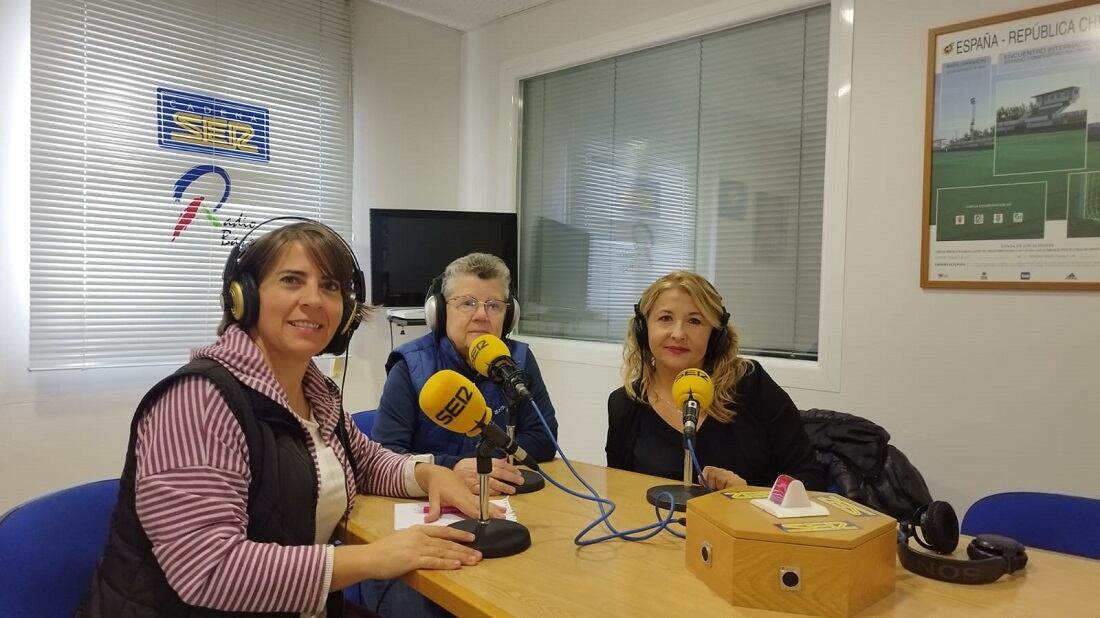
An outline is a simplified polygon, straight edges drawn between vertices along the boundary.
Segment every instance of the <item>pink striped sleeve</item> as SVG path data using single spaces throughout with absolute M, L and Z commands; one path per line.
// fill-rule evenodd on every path
M 322 602 L 325 553 L 324 545 L 286 546 L 247 540 L 247 495 L 250 478 L 247 449 L 240 426 L 212 382 L 200 377 L 186 377 L 175 384 L 155 404 L 139 425 L 136 447 L 137 465 L 137 514 L 152 543 L 154 553 L 170 584 L 187 604 L 229 611 L 271 612 L 276 611 L 315 611 Z
M 359 470 L 355 470 L 359 493 L 399 497 L 409 497 L 404 482 L 404 466 L 410 455 L 395 453 L 368 438 L 354 424 L 348 416 L 346 424 L 348 430 L 350 444 Z

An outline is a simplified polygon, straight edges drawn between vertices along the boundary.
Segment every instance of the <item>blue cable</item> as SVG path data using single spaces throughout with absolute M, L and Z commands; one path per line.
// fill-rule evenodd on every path
M 574 539 L 574 543 L 579 546 L 586 546 L 612 539 L 618 538 L 628 541 L 642 541 L 652 538 L 663 530 L 683 540 L 685 535 L 669 527 L 673 523 L 684 524 L 682 520 L 672 518 L 675 511 L 675 501 L 670 492 L 661 492 L 654 507 L 657 522 L 629 530 L 618 531 L 609 520 L 616 507 L 614 502 L 601 496 L 577 471 L 562 449 L 550 429 L 538 405 L 532 399 L 530 402 L 538 417 L 540 422 L 555 445 L 555 449 L 576 479 L 590 492 L 591 496 L 583 494 L 566 487 L 540 469 L 539 474 L 549 482 L 563 491 L 578 498 L 595 502 L 599 507 L 601 515 L 581 530 Z M 602 523 L 611 533 L 592 539 L 582 539 L 586 534 Z M 695 468 L 701 475 L 701 470 L 693 448 L 693 444 L 689 440 L 688 445 Z M 663 497 L 667 497 L 668 513 L 662 517 L 660 505 L 664 503 Z M 631 536 L 644 533 L 640 536 Z
M 687 447 L 698 478 L 703 487 L 710 491 L 715 491 L 706 481 L 702 474 L 702 467 L 699 462 L 694 449 L 694 440 L 689 439 L 687 442 Z

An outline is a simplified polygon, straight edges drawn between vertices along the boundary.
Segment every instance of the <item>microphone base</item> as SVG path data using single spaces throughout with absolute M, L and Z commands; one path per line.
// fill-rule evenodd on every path
M 510 484 L 516 489 L 515 494 L 522 494 L 534 492 L 545 488 L 545 480 L 543 476 L 531 470 L 525 469 L 519 469 L 524 479 L 523 484 Z
M 531 541 L 529 532 L 522 524 L 504 519 L 491 519 L 485 522 L 474 519 L 467 519 L 452 523 L 449 527 L 473 533 L 476 537 L 473 542 L 462 544 L 475 549 L 482 553 L 483 558 L 491 558 L 508 556 L 520 553 L 530 547 Z
M 711 490 L 699 485 L 684 486 L 683 484 L 670 484 L 651 487 L 647 492 L 647 501 L 651 504 L 659 506 L 661 508 L 668 508 L 668 496 L 662 497 L 659 495 L 666 492 L 672 495 L 675 502 L 674 510 L 678 512 L 686 511 L 686 504 L 689 499 L 711 493 Z

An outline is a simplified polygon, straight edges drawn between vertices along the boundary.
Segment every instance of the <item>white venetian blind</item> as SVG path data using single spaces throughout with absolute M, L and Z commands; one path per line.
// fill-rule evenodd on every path
M 717 285 L 742 336 L 742 346 L 747 353 L 816 359 L 819 310 L 829 6 L 823 6 L 524 80 L 520 168 L 520 298 L 524 301 L 521 328 L 525 334 L 621 342 L 633 305 L 651 281 L 674 269 L 697 270 Z
M 349 9 L 346 0 L 36 0 L 32 5 L 30 368 L 82 368 L 180 362 L 191 347 L 213 340 L 221 314 L 218 298 L 225 257 L 250 226 L 274 216 L 295 215 L 319 219 L 345 234 L 350 228 L 350 72 Z M 194 131 L 169 123 L 170 132 L 161 133 L 161 118 L 177 113 Z M 183 228 L 181 215 L 190 210 L 195 216 Z

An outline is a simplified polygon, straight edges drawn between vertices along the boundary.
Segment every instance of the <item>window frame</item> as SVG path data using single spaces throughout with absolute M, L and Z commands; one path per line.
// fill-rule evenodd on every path
M 840 391 L 845 230 L 848 183 L 848 163 L 854 9 L 854 0 L 834 0 L 830 5 L 829 66 L 822 241 L 818 360 L 814 361 L 754 356 L 781 386 L 831 392 Z M 520 195 L 519 163 L 522 116 L 522 80 L 563 69 L 819 6 L 826 3 L 794 0 L 776 0 L 762 7 L 762 3 L 745 3 L 734 6 L 711 7 L 707 11 L 682 13 L 533 54 L 500 65 L 499 94 L 497 194 L 498 201 L 517 212 Z M 582 357 L 585 364 L 618 368 L 622 362 L 621 344 L 522 335 L 521 329 L 517 336 L 537 347 L 542 360 L 575 362 Z

